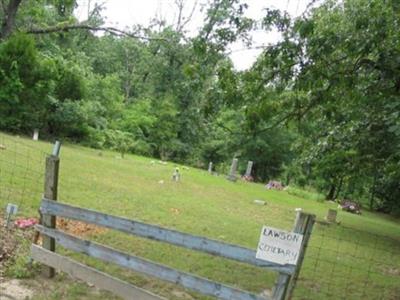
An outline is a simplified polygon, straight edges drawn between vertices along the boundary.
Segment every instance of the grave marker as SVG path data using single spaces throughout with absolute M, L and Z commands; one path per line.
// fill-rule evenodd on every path
M 179 182 L 180 180 L 180 174 L 179 169 L 180 168 L 176 167 L 173 173 L 172 180 L 176 182 Z
M 247 167 L 245 175 L 247 177 L 251 176 L 253 164 L 253 161 L 248 161 Z
M 208 171 L 211 175 L 212 173 L 213 167 L 213 163 L 211 162 L 210 161 L 208 167 Z
M 329 209 L 328 212 L 327 217 L 326 215 L 326 220 L 331 223 L 336 223 L 337 211 L 333 209 Z
M 260 205 L 266 205 L 266 202 L 265 201 L 256 199 L 255 201 L 254 199 L 254 203 Z
M 10 203 L 9 202 L 6 208 L 6 222 L 5 226 L 8 228 L 9 227 L 9 223 L 11 219 L 11 216 L 17 214 L 18 210 L 18 206 L 14 204 Z
M 39 137 L 39 129 L 34 129 L 33 138 L 34 141 L 38 141 Z
M 236 158 L 234 158 L 232 162 L 232 163 L 229 174 L 227 178 L 227 179 L 231 181 L 235 181 L 237 180 L 237 176 L 236 176 L 238 164 L 238 159 Z

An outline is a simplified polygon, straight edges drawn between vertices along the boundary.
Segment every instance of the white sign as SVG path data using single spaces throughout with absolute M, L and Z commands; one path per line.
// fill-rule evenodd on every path
M 303 239 L 303 235 L 285 231 L 283 230 L 265 226 L 263 226 L 256 254 L 256 258 L 259 259 L 277 263 L 282 265 L 286 264 L 290 264 L 295 265 L 297 262 L 301 245 Z
M 6 208 L 6 213 L 10 215 L 12 214 L 16 214 L 18 210 L 18 206 L 14 204 L 8 203 L 7 207 Z

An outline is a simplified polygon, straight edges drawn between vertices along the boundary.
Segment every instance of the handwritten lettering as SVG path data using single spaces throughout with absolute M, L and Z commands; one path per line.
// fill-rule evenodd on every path
M 303 236 L 295 233 L 269 227 L 264 226 L 261 232 L 259 244 L 257 249 L 256 258 L 265 260 L 281 264 L 296 264 L 298 258 Z
M 299 236 L 295 234 L 289 233 L 282 231 L 276 231 L 269 228 L 264 228 L 263 230 L 263 234 L 266 236 L 270 237 L 279 238 L 280 240 L 284 240 L 298 242 L 299 240 Z

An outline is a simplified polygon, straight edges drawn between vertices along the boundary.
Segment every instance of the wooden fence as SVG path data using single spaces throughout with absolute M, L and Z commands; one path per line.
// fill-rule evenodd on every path
M 315 216 L 301 212 L 297 214 L 293 231 L 304 235 L 297 265 L 284 265 L 257 259 L 255 250 L 173 230 L 95 211 L 81 208 L 57 202 L 57 190 L 59 163 L 59 144 L 58 151 L 53 151 L 53 155 L 49 156 L 46 162 L 45 191 L 40 208 L 42 216 L 42 223 L 35 228 L 43 235 L 43 247 L 33 244 L 31 248 L 32 258 L 45 265 L 44 270 L 46 276 L 53 277 L 56 269 L 63 271 L 77 278 L 109 291 L 125 299 L 163 299 L 158 296 L 66 257 L 55 253 L 55 243 L 67 249 L 88 255 L 106 262 L 113 263 L 122 267 L 166 281 L 171 282 L 206 295 L 221 299 L 254 300 L 282 300 L 290 297 L 294 288 L 314 222 Z M 261 296 L 201 277 L 174 269 L 97 243 L 74 236 L 56 229 L 55 220 L 56 216 L 80 221 L 120 231 L 125 233 L 166 243 L 222 257 L 279 272 L 279 276 L 271 297 Z

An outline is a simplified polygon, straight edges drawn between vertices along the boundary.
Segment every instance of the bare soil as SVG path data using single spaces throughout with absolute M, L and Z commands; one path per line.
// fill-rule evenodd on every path
M 33 297 L 34 291 L 30 288 L 22 284 L 22 280 L 12 279 L 13 280 L 4 281 L 0 283 L 0 299 L 4 300 L 8 299 L 17 300 L 24 300 L 29 299 Z

